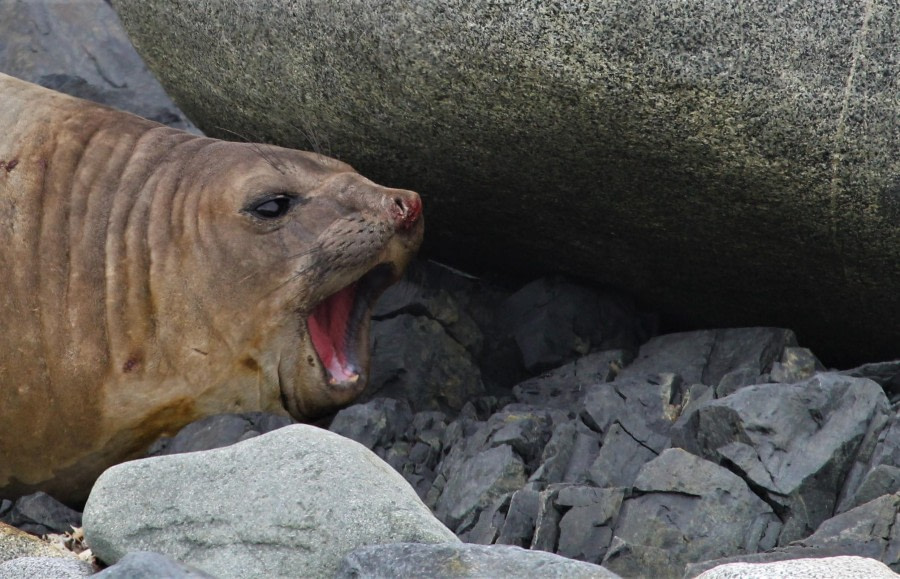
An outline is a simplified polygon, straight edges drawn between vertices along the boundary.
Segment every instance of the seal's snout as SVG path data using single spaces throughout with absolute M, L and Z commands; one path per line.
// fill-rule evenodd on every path
M 419 221 L 422 211 L 422 203 L 418 194 L 412 191 L 407 191 L 394 191 L 392 197 L 392 203 L 390 207 L 390 212 L 395 224 L 396 228 L 401 231 L 406 231 L 412 228 Z

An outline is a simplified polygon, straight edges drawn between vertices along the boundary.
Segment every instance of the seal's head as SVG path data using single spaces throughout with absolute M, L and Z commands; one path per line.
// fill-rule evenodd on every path
M 415 192 L 377 186 L 342 162 L 316 154 L 262 145 L 213 141 L 193 155 L 174 192 L 173 205 L 182 219 L 203 216 L 190 224 L 171 223 L 170 243 L 157 249 L 159 265 L 192 276 L 189 294 L 172 287 L 165 271 L 150 278 L 168 286 L 156 293 L 172 311 L 158 318 L 170 321 L 170 328 L 160 328 L 160 344 L 179 344 L 179 352 L 168 352 L 168 356 L 194 358 L 204 370 L 210 370 L 209 359 L 227 357 L 240 363 L 219 362 L 214 367 L 229 370 L 205 381 L 228 383 L 249 375 L 256 391 L 243 386 L 233 389 L 235 409 L 257 406 L 245 398 L 254 397 L 265 410 L 277 402 L 298 420 L 314 419 L 352 401 L 365 388 L 369 363 L 369 328 L 372 305 L 385 288 L 398 279 L 421 242 L 424 229 L 421 200 Z M 197 207 L 178 207 L 179 189 L 192 192 L 183 198 Z M 166 332 L 179 333 L 179 340 L 165 340 Z M 185 335 L 196 337 L 185 350 Z
M 221 141 L 178 131 L 132 115 L 76 99 L 0 74 L 0 271 L 0 318 L 6 323 L 0 341 L 0 498 L 13 498 L 40 490 L 74 504 L 84 499 L 97 476 L 110 465 L 141 456 L 155 439 L 173 434 L 189 422 L 215 414 L 256 411 L 289 413 L 299 420 L 316 419 L 350 402 L 367 384 L 369 311 L 380 292 L 399 276 L 422 240 L 422 204 L 416 193 L 375 185 L 345 164 L 319 155 L 264 145 Z

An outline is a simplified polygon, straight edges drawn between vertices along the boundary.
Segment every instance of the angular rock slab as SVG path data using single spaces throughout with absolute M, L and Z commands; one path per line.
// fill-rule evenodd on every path
M 19 78 L 81 98 L 122 109 L 176 128 L 197 131 L 175 106 L 135 51 L 116 14 L 104 0 L 55 1 L 49 0 L 18 1 L 0 2 L 0 71 Z
M 877 360 L 898 355 L 900 312 L 896 291 L 900 283 L 900 137 L 896 131 L 900 68 L 897 58 L 897 4 L 860 0 L 621 2 L 410 2 L 403 0 L 361 0 L 356 2 L 113 0 L 137 48 L 183 108 L 204 130 L 230 138 L 220 125 L 245 136 L 299 148 L 320 147 L 378 181 L 424 192 L 432 253 L 459 266 L 561 271 L 611 284 L 633 293 L 655 311 L 666 310 L 701 327 L 765 324 L 792 327 L 829 365 L 835 358 Z
M 751 553 L 773 547 L 782 525 L 769 506 L 755 495 L 739 477 L 723 468 L 680 449 L 668 449 L 641 469 L 634 485 L 634 497 L 625 500 L 614 531 L 614 537 L 603 561 L 604 566 L 623 576 L 681 577 L 688 563 L 742 553 Z
M 832 515 L 841 494 L 856 491 L 844 488 L 847 484 L 857 485 L 868 458 L 859 454 L 873 453 L 878 434 L 888 423 L 889 405 L 882 389 L 873 381 L 834 374 L 822 374 L 797 384 L 772 384 L 748 386 L 727 397 L 701 404 L 683 418 L 673 430 L 673 443 L 713 462 L 728 464 L 774 505 L 785 524 L 778 542 L 783 545 L 811 534 L 817 526 Z
M 95 555 L 106 563 L 115 563 L 130 551 L 156 551 L 220 578 L 292 575 L 302 568 L 304 577 L 331 577 L 344 555 L 363 545 L 396 542 L 458 543 L 458 539 L 434 518 L 405 480 L 390 467 L 358 443 L 312 426 L 292 425 L 226 448 L 139 460 L 111 467 L 98 480 L 87 502 L 84 517 L 85 533 Z
M 358 550 L 345 557 L 334 579 L 368 578 L 373 579 L 401 577 L 437 577 L 449 579 L 478 579 L 488 577 L 538 577 L 550 579 L 618 579 L 618 575 L 600 566 L 569 559 L 541 551 L 531 551 L 512 546 L 456 545 L 395 544 L 366 547 Z
M 862 557 L 844 556 L 838 557 L 800 559 L 768 563 L 730 563 L 716 567 L 699 575 L 696 579 L 863 579 L 895 579 L 897 575 L 881 562 Z
M 829 557 L 863 557 L 880 561 L 894 571 L 900 571 L 900 516 L 900 495 L 886 495 L 825 521 L 813 535 L 790 545 L 759 553 L 728 557 L 694 563 L 688 566 L 685 577 L 695 577 L 711 569 L 732 563 L 770 563 L 798 559 L 819 559 Z

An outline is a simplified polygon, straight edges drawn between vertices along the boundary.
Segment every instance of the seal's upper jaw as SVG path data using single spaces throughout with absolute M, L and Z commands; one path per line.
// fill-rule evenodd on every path
M 361 394 L 367 384 L 370 353 L 369 332 L 372 310 L 377 299 L 387 287 L 399 279 L 421 242 L 424 228 L 421 200 L 415 192 L 382 188 L 368 182 L 377 193 L 366 197 L 369 213 L 382 216 L 376 227 L 362 221 L 340 220 L 339 227 L 348 227 L 357 235 L 367 228 L 372 235 L 366 243 L 357 243 L 355 247 L 326 245 L 322 257 L 333 251 L 333 259 L 325 258 L 331 268 L 334 263 L 345 263 L 344 276 L 354 270 L 350 263 L 359 263 L 356 273 L 343 278 L 342 287 L 325 295 L 310 309 L 303 313 L 305 334 L 316 358 L 309 363 L 318 368 L 319 384 L 307 390 L 307 396 L 288 396 L 294 402 L 295 418 L 311 418 L 347 404 Z M 362 249 L 368 246 L 377 250 L 364 257 L 372 249 Z M 312 397 L 308 395 L 310 390 L 318 393 Z

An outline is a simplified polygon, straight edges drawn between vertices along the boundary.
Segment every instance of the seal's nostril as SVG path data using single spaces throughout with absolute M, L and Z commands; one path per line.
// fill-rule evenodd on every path
M 408 192 L 408 195 L 398 195 L 393 198 L 394 206 L 394 214 L 398 228 L 403 229 L 408 229 L 414 225 L 418 220 L 421 214 L 421 209 L 422 205 L 419 196 L 413 192 Z

